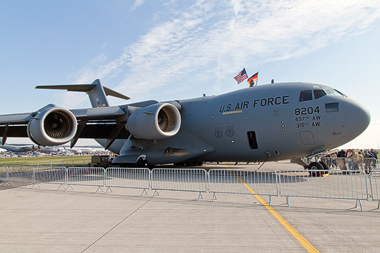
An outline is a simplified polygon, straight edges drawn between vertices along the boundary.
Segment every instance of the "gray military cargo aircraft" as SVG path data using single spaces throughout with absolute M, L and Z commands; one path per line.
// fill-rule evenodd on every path
M 337 147 L 354 139 L 366 129 L 370 122 L 370 114 L 366 108 L 333 88 L 323 85 L 302 82 L 269 84 L 239 90 L 216 96 L 206 96 L 192 99 L 161 102 L 152 100 L 116 106 L 110 106 L 105 96 L 109 95 L 124 99 L 129 98 L 102 85 L 99 79 L 90 84 L 36 86 L 40 89 L 63 89 L 68 91 L 87 92 L 93 108 L 69 110 L 50 104 L 34 112 L 18 114 L 0 115 L 0 133 L 5 141 L 6 137 L 28 137 L 35 143 L 41 146 L 51 146 L 60 145 L 71 141 L 72 148 L 79 138 L 93 138 L 104 147 L 119 155 L 112 162 L 116 164 L 143 164 L 151 167 L 157 164 L 199 165 L 206 161 L 215 162 L 223 161 L 244 162 L 273 161 L 311 156 Z M 313 163 L 314 168 L 324 168 L 320 163 Z
M 59 152 L 61 148 L 59 147 L 52 147 L 44 146 L 46 147 L 41 147 L 31 144 L 7 144 L 5 143 L 4 145 L 0 145 L 0 148 L 4 149 L 10 152 L 19 153 L 24 153 L 29 152 L 38 151 L 42 153 L 54 153 Z M 0 138 L 0 142 L 2 142 L 2 138 Z
M 20 153 L 31 152 L 35 150 L 35 148 L 33 144 L 27 145 L 29 144 L 21 145 L 12 145 L 6 144 L 4 145 L 0 145 L 0 148 L 3 149 L 4 149 L 10 152 Z

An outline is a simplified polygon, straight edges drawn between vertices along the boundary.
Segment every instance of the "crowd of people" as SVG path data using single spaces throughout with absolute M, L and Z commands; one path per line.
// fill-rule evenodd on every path
M 377 169 L 378 157 L 378 153 L 374 149 L 366 150 L 355 150 L 351 149 L 343 150 L 343 149 L 339 151 L 331 154 L 327 156 L 322 159 L 330 168 L 334 168 L 344 170 L 360 170 L 368 174 L 373 170 Z

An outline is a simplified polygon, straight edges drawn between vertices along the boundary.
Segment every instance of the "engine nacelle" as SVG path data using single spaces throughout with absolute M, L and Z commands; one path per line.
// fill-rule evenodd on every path
M 68 110 L 63 108 L 54 107 L 45 110 L 39 113 L 29 121 L 27 128 L 27 133 L 30 139 L 37 144 L 43 146 L 50 146 L 61 145 L 70 141 L 75 136 L 77 129 L 77 122 L 76 118 L 73 113 Z
M 136 138 L 145 139 L 160 139 L 169 137 L 173 136 L 178 133 L 181 123 L 181 116 L 179 111 L 173 104 L 167 103 L 158 103 L 137 110 L 128 118 L 128 122 L 126 126 L 127 130 Z

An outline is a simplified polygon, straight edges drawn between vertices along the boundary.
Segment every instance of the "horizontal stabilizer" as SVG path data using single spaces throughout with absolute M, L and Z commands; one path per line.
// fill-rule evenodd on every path
M 54 89 L 65 90 L 75 92 L 91 92 L 96 86 L 96 84 L 77 84 L 73 85 L 52 85 L 36 86 L 36 89 Z M 124 95 L 104 86 L 103 87 L 104 91 L 106 95 L 112 96 L 123 99 L 127 100 L 131 99 L 129 97 Z
M 75 84 L 70 85 L 52 85 L 36 86 L 36 89 L 55 89 L 71 91 L 78 92 L 88 92 L 92 90 L 92 89 L 96 87 L 96 84 Z
M 111 89 L 104 86 L 103 85 L 104 92 L 105 90 L 106 95 L 112 96 L 123 99 L 127 100 L 131 99 L 129 97 L 115 91 Z
M 108 107 L 109 105 L 107 98 L 108 95 L 127 100 L 130 98 L 113 90 L 102 85 L 100 79 L 96 79 L 93 83 L 89 84 L 76 84 L 56 85 L 36 86 L 36 89 L 58 89 L 77 92 L 85 92 L 88 94 L 91 104 L 93 108 Z

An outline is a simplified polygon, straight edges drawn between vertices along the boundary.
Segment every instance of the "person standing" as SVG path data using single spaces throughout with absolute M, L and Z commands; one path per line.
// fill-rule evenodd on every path
M 343 149 L 338 152 L 337 159 L 336 158 L 339 167 L 341 171 L 342 170 L 347 170 L 347 166 L 346 168 L 345 161 L 346 153 Z
M 363 165 L 363 157 L 362 153 L 363 154 L 362 150 L 361 150 L 357 152 L 358 161 L 359 169 L 365 173 L 365 171 Z
M 364 153 L 364 157 L 365 169 L 365 173 L 368 174 L 371 172 L 371 158 L 374 156 L 370 155 L 370 154 L 368 150 L 365 150 Z
M 347 162 L 348 164 L 348 168 L 349 170 L 353 170 L 353 155 L 354 153 L 352 149 L 348 149 L 346 153 Z
M 369 152 L 372 157 L 372 162 L 371 164 L 374 169 L 376 169 L 377 161 L 378 157 L 376 152 L 375 152 L 372 148 Z
M 359 169 L 359 153 L 353 150 L 352 153 L 351 159 L 352 165 L 352 169 L 358 171 Z

